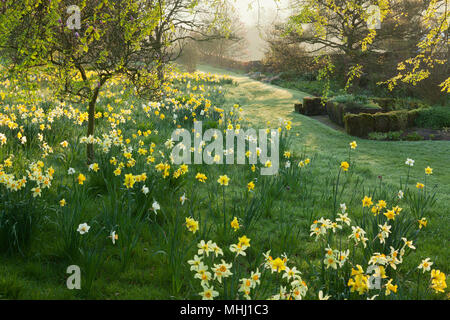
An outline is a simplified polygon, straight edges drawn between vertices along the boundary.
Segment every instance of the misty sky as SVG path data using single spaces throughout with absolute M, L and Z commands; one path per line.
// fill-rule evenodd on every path
M 264 25 L 272 22 L 275 18 L 276 20 L 285 18 L 288 14 L 289 0 L 280 0 L 277 2 L 274 0 L 235 0 L 234 5 L 237 10 L 238 11 L 242 21 L 248 26 L 254 25 L 258 23 L 258 16 L 259 18 L 259 23 Z M 251 4 L 251 9 L 249 9 L 249 4 Z
M 253 27 L 257 25 L 259 26 L 258 30 L 265 29 L 266 26 L 271 25 L 275 22 L 283 20 L 289 16 L 289 0 L 280 0 L 277 2 L 274 0 L 234 0 L 234 5 L 242 21 L 246 26 L 248 32 L 247 36 L 248 46 L 248 52 L 246 57 L 242 59 L 259 60 L 264 56 L 266 45 L 265 41 L 261 38 L 261 34 Z M 251 8 L 249 8 L 249 4 L 251 4 Z

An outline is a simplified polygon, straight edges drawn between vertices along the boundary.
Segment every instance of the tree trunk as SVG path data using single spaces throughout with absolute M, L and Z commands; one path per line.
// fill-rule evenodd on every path
M 95 122 L 95 107 L 97 100 L 98 96 L 102 83 L 99 83 L 99 86 L 97 86 L 92 95 L 91 99 L 89 103 L 88 116 L 88 127 L 87 136 L 94 136 Z M 94 149 L 94 145 L 92 144 L 87 144 L 87 164 L 89 165 L 93 163 L 95 158 Z

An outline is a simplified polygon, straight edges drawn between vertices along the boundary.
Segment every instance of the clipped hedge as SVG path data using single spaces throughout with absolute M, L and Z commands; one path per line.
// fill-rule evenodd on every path
M 344 116 L 349 113 L 353 114 L 357 114 L 366 113 L 373 114 L 382 111 L 381 107 L 376 108 L 367 106 L 353 104 L 347 105 L 344 103 L 340 103 L 329 101 L 326 107 L 327 113 L 330 119 L 337 124 L 343 127 L 345 126 L 344 120 Z
M 300 108 L 300 113 L 309 116 L 324 115 L 328 114 L 327 113 L 326 109 L 322 103 L 322 99 L 319 97 L 306 97 L 303 99 L 303 103 Z
M 379 112 L 374 114 L 365 113 L 357 114 L 345 114 L 344 119 L 345 129 L 347 133 L 353 136 L 363 137 L 367 137 L 370 132 L 381 132 L 385 133 L 387 132 L 404 130 L 411 127 L 414 127 L 416 119 L 421 109 L 415 109 L 413 110 L 400 110 L 383 113 Z

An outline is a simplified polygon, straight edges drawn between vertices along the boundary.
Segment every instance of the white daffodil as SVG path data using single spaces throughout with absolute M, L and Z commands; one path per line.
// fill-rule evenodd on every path
M 118 241 L 118 236 L 115 231 L 112 231 L 109 237 L 110 237 L 114 246 L 115 243 L 117 239 Z
M 77 232 L 78 232 L 83 235 L 84 234 L 88 232 L 90 228 L 91 227 L 86 224 L 88 223 L 83 223 L 78 226 Z
M 184 203 L 187 199 L 185 195 L 185 193 L 180 197 L 180 201 L 183 206 L 184 204 Z
M 319 300 L 328 300 L 331 296 L 329 295 L 325 295 L 324 297 L 322 290 L 320 290 L 318 296 Z
M 407 159 L 405 163 L 407 165 L 411 167 L 414 166 L 414 162 L 416 162 L 412 159 L 408 158 Z
M 427 258 L 423 260 L 422 260 L 421 264 L 418 267 L 418 269 L 422 269 L 423 273 L 428 272 L 426 271 L 430 271 L 431 267 L 432 264 L 433 266 L 433 262 L 429 261 L 430 259 L 431 258 Z
M 202 300 L 212 300 L 220 294 L 216 291 L 214 291 L 214 287 L 203 286 L 204 291 L 198 294 L 201 296 L 202 296 Z
M 158 202 L 156 201 L 154 201 L 152 205 L 152 208 L 155 213 L 156 214 L 157 214 L 157 210 L 160 210 L 160 206 Z
M 352 219 L 348 218 L 348 214 L 346 213 L 342 214 L 338 214 L 339 216 L 339 218 L 336 218 L 336 221 L 340 221 L 348 225 L 349 226 L 350 226 L 351 220 Z

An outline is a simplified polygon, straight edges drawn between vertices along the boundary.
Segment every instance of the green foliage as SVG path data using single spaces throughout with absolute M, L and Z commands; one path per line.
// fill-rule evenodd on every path
M 405 139 L 409 141 L 419 141 L 423 140 L 423 136 L 422 136 L 416 132 L 414 132 L 409 134 L 408 134 Z
M 403 131 L 390 131 L 386 133 L 382 132 L 372 132 L 368 134 L 368 138 L 371 140 L 376 140 L 380 141 L 384 140 L 397 141 L 401 140 L 401 136 L 403 133 Z
M 381 110 L 381 109 L 377 104 L 373 102 L 366 96 L 360 95 L 347 94 L 343 95 L 336 96 L 330 99 L 330 101 L 331 101 L 345 104 L 347 108 L 352 108 L 356 109 L 361 108 L 367 108 L 377 110 Z
M 416 125 L 419 127 L 435 129 L 442 129 L 445 127 L 450 127 L 450 106 L 436 106 L 434 107 L 420 110 L 417 116 Z
M 371 132 L 368 134 L 368 138 L 371 140 L 375 140 L 379 141 L 386 140 L 387 138 L 387 133 L 379 132 Z
M 420 109 L 415 109 L 413 110 L 402 110 L 383 113 L 367 114 L 368 113 L 354 114 L 348 114 L 344 116 L 345 127 L 347 132 L 349 134 L 361 137 L 367 137 L 370 132 L 379 132 L 386 133 L 392 131 L 400 131 L 414 126 L 416 118 Z
M 33 236 L 41 217 L 38 201 L 33 198 L 30 186 L 19 192 L 10 192 L 0 185 L 0 253 L 4 253 L 15 254 L 19 253 L 24 255 L 31 244 Z
M 323 115 L 327 113 L 327 111 L 323 103 L 323 102 L 322 98 L 314 97 L 306 97 L 303 99 L 303 103 L 300 109 L 300 113 L 310 116 Z

